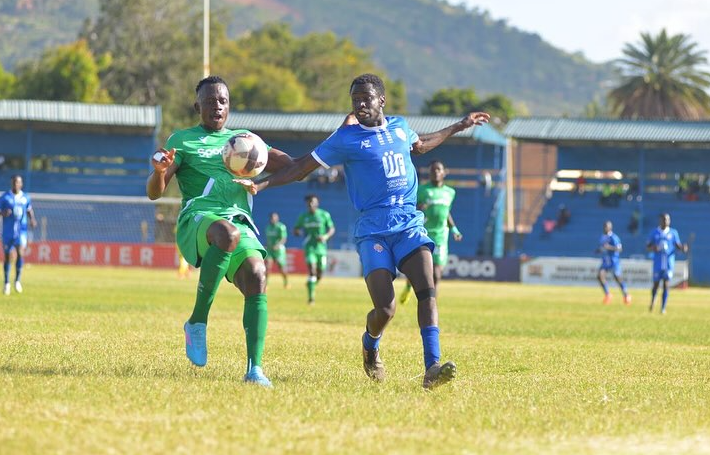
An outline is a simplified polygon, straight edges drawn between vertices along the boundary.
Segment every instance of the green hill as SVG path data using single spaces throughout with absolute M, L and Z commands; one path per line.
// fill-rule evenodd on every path
M 524 103 L 531 113 L 541 115 L 578 114 L 591 99 L 602 90 L 602 84 L 612 76 L 609 65 L 595 64 L 578 55 L 566 53 L 544 42 L 537 34 L 524 32 L 510 26 L 504 21 L 493 20 L 487 13 L 453 6 L 438 0 L 266 0 L 212 0 L 212 7 L 226 26 L 230 36 L 237 36 L 268 21 L 278 20 L 290 23 L 296 34 L 331 31 L 340 36 L 348 37 L 359 46 L 370 50 L 376 63 L 387 71 L 389 77 L 402 80 L 406 83 L 410 112 L 418 112 L 424 99 L 438 89 L 446 87 L 475 87 L 480 96 L 501 92 L 518 103 Z M 84 18 L 98 12 L 98 0 L 0 0 L 0 36 L 13 38 L 0 40 L 0 61 L 10 70 L 22 59 L 39 55 L 44 47 L 74 40 Z

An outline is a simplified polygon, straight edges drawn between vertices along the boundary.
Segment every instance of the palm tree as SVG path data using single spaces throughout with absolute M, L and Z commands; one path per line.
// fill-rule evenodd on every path
M 710 117 L 710 97 L 705 90 L 710 86 L 710 73 L 703 71 L 699 67 L 708 63 L 705 51 L 697 50 L 697 43 L 691 41 L 688 35 L 680 34 L 669 37 L 664 28 L 656 37 L 642 32 L 640 45 L 626 44 L 623 50 L 624 57 L 616 61 L 616 68 L 621 78 L 621 85 L 609 92 L 608 97 L 612 113 L 622 118 L 671 118 L 689 120 L 696 120 Z

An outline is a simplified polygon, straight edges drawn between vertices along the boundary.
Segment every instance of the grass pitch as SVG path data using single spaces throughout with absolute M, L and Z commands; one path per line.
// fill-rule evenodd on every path
M 208 333 L 209 363 L 203 370 L 190 365 L 185 357 L 182 327 L 192 308 L 197 276 L 180 282 L 173 271 L 131 269 L 34 266 L 25 271 L 25 294 L 0 298 L 0 453 L 11 454 L 84 453 L 96 454 L 295 453 L 309 454 L 416 453 L 474 454 L 481 453 L 591 453 L 710 453 L 710 289 L 673 290 L 667 315 L 648 314 L 648 291 L 635 290 L 633 306 L 621 306 L 618 290 L 614 305 L 602 306 L 600 289 L 551 287 L 445 281 L 439 291 L 443 358 L 457 361 L 460 376 L 451 384 L 429 393 L 421 388 L 423 363 L 414 302 L 400 308 L 381 345 L 389 379 L 383 385 L 370 382 L 362 372 L 360 338 L 370 305 L 363 280 L 326 278 L 318 287 L 316 307 L 306 306 L 304 277 L 292 277 L 293 290 L 283 290 L 276 275 L 269 290 L 269 323 L 264 368 L 276 386 L 272 391 L 241 383 L 245 367 L 241 296 L 225 282 L 212 309 Z

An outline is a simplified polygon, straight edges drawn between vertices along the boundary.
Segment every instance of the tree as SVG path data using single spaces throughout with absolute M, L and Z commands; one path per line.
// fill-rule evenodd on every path
M 108 60 L 104 58 L 98 64 L 84 39 L 73 43 L 48 50 L 43 55 L 39 60 L 22 64 L 19 69 L 14 97 L 16 98 L 103 103 L 112 102 L 106 90 L 101 87 L 99 72 L 102 64 L 106 64 Z
M 92 50 L 98 54 L 110 54 L 113 60 L 101 73 L 102 81 L 116 103 L 144 105 L 161 105 L 163 109 L 163 126 L 165 132 L 195 121 L 191 108 L 192 102 L 185 102 L 185 95 L 194 93 L 195 83 L 201 78 L 202 72 L 201 42 L 202 38 L 201 6 L 187 0 L 175 0 L 167 2 L 155 2 L 148 0 L 100 0 L 100 10 L 96 20 L 85 24 L 80 35 L 87 39 Z
M 612 113 L 622 118 L 672 118 L 690 120 L 706 118 L 710 115 L 710 98 L 706 91 L 710 86 L 710 73 L 699 68 L 707 64 L 706 51 L 697 51 L 697 43 L 691 41 L 688 35 L 681 34 L 669 36 L 664 28 L 658 35 L 653 36 L 648 33 L 641 33 L 641 40 L 638 45 L 626 44 L 623 50 L 624 57 L 616 61 L 617 71 L 621 80 L 618 87 L 609 92 L 608 97 Z
M 430 99 L 425 100 L 422 114 L 427 115 L 455 116 L 464 115 L 469 112 L 478 111 L 489 112 L 495 124 L 505 124 L 513 117 L 517 115 L 516 110 L 511 100 L 505 96 L 500 94 L 495 94 L 483 100 L 479 99 L 473 88 L 445 88 L 435 92 Z
M 7 99 L 12 97 L 15 90 L 16 79 L 13 74 L 5 71 L 1 63 L 0 64 L 0 99 Z

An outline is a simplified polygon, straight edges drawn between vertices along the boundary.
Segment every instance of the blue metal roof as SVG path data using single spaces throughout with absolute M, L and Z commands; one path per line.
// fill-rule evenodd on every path
M 690 143 L 710 143 L 710 122 L 690 121 L 594 119 L 546 118 L 527 117 L 529 118 L 516 118 L 510 121 L 503 134 L 511 138 L 545 141 L 597 141 L 620 142 L 667 142 Z
M 302 132 L 309 132 L 322 133 L 327 136 L 340 126 L 345 118 L 345 114 L 329 113 L 264 113 L 231 111 L 226 126 L 233 129 L 242 128 L 257 131 Z M 437 131 L 461 120 L 461 117 L 424 116 L 404 116 L 411 128 L 418 133 L 427 133 Z M 505 146 L 508 142 L 504 136 L 489 125 L 483 125 L 457 133 L 454 137 L 468 137 L 486 144 Z
M 160 106 L 139 106 L 96 104 L 69 102 L 29 100 L 0 100 L 0 120 L 63 123 L 76 124 L 121 126 L 155 128 L 160 125 Z

